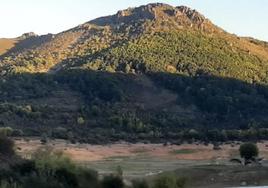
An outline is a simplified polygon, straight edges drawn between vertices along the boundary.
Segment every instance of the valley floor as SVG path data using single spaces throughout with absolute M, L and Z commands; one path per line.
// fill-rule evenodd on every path
M 190 144 L 175 145 L 151 144 L 138 144 L 120 143 L 108 145 L 71 144 L 63 140 L 53 140 L 44 145 L 40 144 L 40 139 L 36 138 L 30 138 L 26 139 L 16 139 L 16 145 L 18 149 L 18 153 L 24 157 L 30 157 L 35 150 L 40 147 L 52 147 L 56 150 L 62 151 L 72 159 L 79 164 L 96 170 L 101 174 L 109 174 L 115 172 L 119 165 L 124 172 L 124 177 L 128 179 L 144 177 L 150 178 L 165 171 L 175 171 L 181 177 L 185 177 L 190 179 L 188 187 L 212 188 L 219 187 L 239 186 L 244 182 L 251 185 L 267 185 L 266 177 L 268 176 L 268 166 L 265 160 L 262 166 L 245 167 L 240 165 L 229 163 L 230 158 L 238 157 L 239 143 L 222 145 L 220 150 L 214 150 L 212 145 Z M 260 151 L 260 156 L 268 160 L 268 141 L 258 144 Z
M 215 161 L 228 160 L 231 158 L 239 156 L 238 151 L 240 145 L 239 143 L 225 144 L 221 145 L 219 150 L 214 150 L 212 145 L 205 145 L 196 143 L 194 144 L 168 145 L 166 146 L 162 144 L 145 144 L 141 143 L 133 144 L 123 142 L 119 143 L 104 145 L 78 144 L 72 144 L 63 140 L 50 140 L 46 145 L 42 145 L 39 138 L 26 138 L 24 139 L 15 139 L 17 148 L 19 148 L 18 152 L 22 155 L 26 157 L 31 155 L 37 148 L 46 146 L 47 147 L 52 147 L 56 150 L 62 151 L 71 158 L 75 161 L 80 162 L 88 162 L 106 160 L 112 158 L 121 158 L 143 156 L 158 158 L 169 160 L 183 160 L 204 161 L 206 160 L 211 161 Z M 265 142 L 257 143 L 260 151 L 260 157 L 268 159 L 268 141 L 263 141 Z

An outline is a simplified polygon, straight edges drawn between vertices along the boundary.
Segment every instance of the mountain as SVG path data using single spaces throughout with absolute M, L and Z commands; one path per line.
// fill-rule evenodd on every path
M 233 77 L 251 82 L 255 79 L 263 81 L 266 79 L 266 72 L 260 72 L 267 69 L 267 49 L 263 44 L 229 34 L 212 23 L 202 15 L 196 11 L 184 6 L 174 7 L 167 5 L 158 3 L 120 11 L 116 15 L 96 19 L 56 35 L 51 35 L 37 37 L 33 36 L 34 40 L 27 41 L 28 44 L 39 42 L 21 50 L 17 53 L 12 53 L 4 58 L 2 56 L 1 69 L 5 72 L 42 72 L 57 71 L 62 69 L 62 67 L 84 67 L 101 70 L 110 69 L 116 71 L 125 65 L 115 65 L 110 62 L 98 62 L 103 58 L 115 58 L 110 56 L 117 56 L 125 60 L 122 54 L 131 47 L 135 48 L 138 51 L 148 48 L 150 50 L 141 55 L 146 55 L 154 50 L 155 53 L 149 55 L 153 58 L 164 58 L 162 66 L 158 67 L 154 65 L 150 67 L 150 62 L 145 62 L 147 68 L 152 69 L 158 69 L 165 71 L 170 68 L 175 72 L 186 72 L 185 67 L 189 64 L 198 67 L 203 65 L 202 69 L 208 71 L 212 74 L 228 77 Z M 162 52 L 156 52 L 161 48 L 165 47 L 166 43 L 170 44 L 166 56 L 171 57 L 168 63 Z M 206 57 L 218 62 L 210 66 L 212 70 L 207 70 L 208 66 L 212 61 L 206 62 Z M 255 67 L 254 70 L 245 77 L 244 72 Z M 135 57 L 129 57 L 140 62 L 142 59 Z M 193 51 L 194 55 L 184 53 L 187 51 Z M 135 65 L 130 65 L 132 69 L 136 70 Z M 239 73 L 232 69 L 241 69 Z M 135 54 L 126 53 L 126 55 L 134 56 Z M 31 63 L 27 60 L 31 57 Z M 190 59 L 190 63 L 184 62 Z M 246 58 L 247 64 L 243 63 Z M 215 57 L 208 57 L 209 54 Z M 110 54 L 112 53 L 122 53 L 120 54 Z M 101 63 L 101 68 L 97 65 Z M 231 66 L 227 65 L 227 61 Z M 88 66 L 87 61 L 90 62 Z
M 39 135 L 44 134 L 51 137 L 72 139 L 84 142 L 93 142 L 104 140 L 135 140 L 148 139 L 152 141 L 159 141 L 167 138 L 176 140 L 197 138 L 204 140 L 243 139 L 249 134 L 253 137 L 268 137 L 266 129 L 267 124 L 268 102 L 267 76 L 268 70 L 268 43 L 251 38 L 244 38 L 229 33 L 214 24 L 197 11 L 184 6 L 174 7 L 166 4 L 156 3 L 135 8 L 131 8 L 120 11 L 114 15 L 98 18 L 61 33 L 38 36 L 32 33 L 26 34 L 16 39 L 6 39 L 8 46 L 1 49 L 0 60 L 0 72 L 2 79 L 0 86 L 0 125 L 9 126 L 22 131 L 27 135 Z M 253 128 L 255 132 L 248 133 Z

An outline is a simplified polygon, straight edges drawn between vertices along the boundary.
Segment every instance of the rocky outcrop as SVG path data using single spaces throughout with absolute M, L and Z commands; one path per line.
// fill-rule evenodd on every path
M 25 33 L 19 37 L 18 38 L 18 39 L 23 40 L 34 37 L 38 37 L 38 35 L 33 32 L 28 32 L 30 33 Z
M 188 7 L 184 6 L 174 7 L 166 4 L 160 3 L 155 3 L 135 8 L 130 8 L 117 12 L 117 14 L 110 16 L 99 18 L 88 23 L 93 24 L 100 26 L 112 26 L 126 24 L 130 25 L 136 23 L 145 22 L 146 20 L 162 22 L 169 22 L 174 24 L 174 26 L 181 26 L 190 27 L 205 28 L 207 23 L 210 27 L 215 27 L 212 23 L 201 14 L 197 11 Z
M 201 14 L 195 10 L 185 6 L 181 6 L 176 8 L 178 10 L 194 23 L 199 24 L 201 24 L 205 22 L 206 20 L 206 18 Z

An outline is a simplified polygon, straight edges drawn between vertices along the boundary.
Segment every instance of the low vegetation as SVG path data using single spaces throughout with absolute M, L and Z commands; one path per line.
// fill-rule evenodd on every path
M 153 188 L 183 188 L 185 187 L 186 179 L 182 178 L 178 178 L 174 175 L 176 174 L 167 174 L 165 175 L 161 175 L 154 180 L 155 182 L 153 184 Z

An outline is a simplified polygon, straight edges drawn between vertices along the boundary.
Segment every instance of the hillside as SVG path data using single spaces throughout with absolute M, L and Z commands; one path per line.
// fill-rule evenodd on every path
M 4 39 L 0 39 L 0 55 L 2 55 L 8 51 L 10 49 L 15 46 L 16 42 L 16 40 L 14 39 L 6 39 L 2 38 Z
M 268 102 L 267 74 L 268 70 L 268 50 L 267 43 L 250 38 L 244 38 L 230 34 L 214 24 L 197 11 L 184 6 L 174 7 L 164 4 L 157 3 L 119 11 L 116 15 L 98 18 L 61 33 L 38 36 L 32 33 L 19 38 L 16 44 L 5 47 L 5 54 L 0 55 L 0 72 L 3 78 L 0 87 L 0 117 L 2 126 L 10 126 L 22 131 L 27 135 L 43 135 L 87 142 L 91 142 L 123 139 L 134 141 L 145 139 L 157 142 L 167 139 L 177 140 L 188 139 L 214 140 L 268 138 L 267 124 Z

